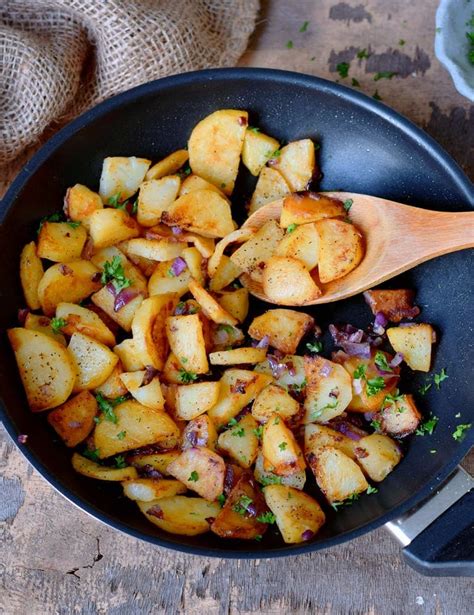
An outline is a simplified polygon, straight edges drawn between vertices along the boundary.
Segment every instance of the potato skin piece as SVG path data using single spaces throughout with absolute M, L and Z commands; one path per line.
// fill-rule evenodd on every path
M 34 240 L 23 247 L 20 258 L 20 279 L 27 306 L 32 310 L 36 310 L 41 307 L 38 295 L 38 287 L 43 276 L 44 272 L 41 260 L 36 253 L 36 246 Z
M 95 397 L 88 391 L 81 392 L 50 412 L 47 418 L 49 423 L 63 440 L 67 447 L 73 447 L 85 440 L 92 430 L 94 426 L 94 418 L 97 414 L 98 408 Z

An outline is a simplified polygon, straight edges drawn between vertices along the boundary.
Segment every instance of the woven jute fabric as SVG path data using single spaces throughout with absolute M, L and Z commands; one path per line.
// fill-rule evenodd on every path
M 260 0 L 0 0 L 0 193 L 12 176 L 39 145 L 59 127 L 88 108 L 112 95 L 148 81 L 169 75 L 203 68 L 233 66 L 244 51 L 255 23 Z

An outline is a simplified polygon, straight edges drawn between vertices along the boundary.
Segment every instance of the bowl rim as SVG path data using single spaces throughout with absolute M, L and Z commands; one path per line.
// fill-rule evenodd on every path
M 1 202 L 0 223 L 4 221 L 22 188 L 48 158 L 65 142 L 89 123 L 122 106 L 143 97 L 154 95 L 162 90 L 210 80 L 246 80 L 253 79 L 294 84 L 338 96 L 382 118 L 413 139 L 435 160 L 447 170 L 458 190 L 465 195 L 467 202 L 474 204 L 474 187 L 457 163 L 449 156 L 434 139 L 410 121 L 386 105 L 348 87 L 311 75 L 276 69 L 256 68 L 223 68 L 188 72 L 159 79 L 143 84 L 109 98 L 84 113 L 66 125 L 47 141 L 24 166 L 10 186 Z M 158 546 L 193 555 L 234 559 L 253 559 L 283 557 L 303 554 L 338 545 L 375 529 L 406 512 L 424 499 L 450 475 L 471 447 L 474 434 L 460 443 L 456 453 L 425 486 L 406 498 L 397 506 L 376 519 L 332 537 L 298 545 L 284 545 L 270 550 L 238 551 L 227 549 L 224 542 L 222 548 L 203 547 L 183 544 L 176 539 L 146 534 L 103 512 L 59 482 L 53 474 L 49 472 L 38 457 L 24 445 L 19 445 L 17 441 L 18 434 L 8 416 L 3 400 L 0 397 L 0 418 L 13 443 L 47 482 L 65 498 L 95 519 L 130 536 Z

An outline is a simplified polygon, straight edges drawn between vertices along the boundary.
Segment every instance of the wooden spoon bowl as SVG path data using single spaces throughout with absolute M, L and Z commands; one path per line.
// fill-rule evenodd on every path
M 345 201 L 350 198 L 353 202 L 349 214 L 351 220 L 364 236 L 365 246 L 365 255 L 360 264 L 346 276 L 326 284 L 319 284 L 323 292 L 319 298 L 300 305 L 317 305 L 341 300 L 365 291 L 428 260 L 451 252 L 474 247 L 474 212 L 462 212 L 456 213 L 431 211 L 402 204 L 385 199 L 361 194 L 345 192 L 327 192 L 326 195 Z M 259 209 L 246 220 L 243 227 L 259 228 L 270 219 L 279 220 L 283 206 L 284 198 L 265 205 Z M 241 279 L 252 295 L 264 301 L 271 302 L 264 294 L 261 284 L 246 274 L 242 274 Z

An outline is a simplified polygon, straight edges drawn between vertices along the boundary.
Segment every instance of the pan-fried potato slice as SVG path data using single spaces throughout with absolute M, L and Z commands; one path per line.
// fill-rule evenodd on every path
M 140 269 L 130 262 L 123 252 L 115 246 L 109 246 L 96 251 L 92 257 L 92 262 L 103 272 L 107 262 L 108 264 L 119 263 L 123 269 L 124 276 L 130 280 L 135 291 L 145 291 L 147 282 L 145 277 L 140 270 Z M 127 243 L 125 242 L 120 245 L 127 248 Z
M 316 167 L 314 144 L 310 139 L 302 139 L 302 140 L 291 142 L 282 148 L 279 156 L 273 158 L 270 162 L 271 166 L 282 174 L 292 191 L 296 192 L 306 190 L 315 173 Z
M 66 401 L 73 389 L 76 375 L 73 363 L 66 348 L 49 336 L 42 333 L 21 328 L 12 328 L 7 331 L 8 337 L 13 350 L 30 409 L 36 412 L 56 407 Z
M 355 453 L 354 451 L 358 443 L 341 433 L 332 429 L 328 426 L 316 424 L 307 424 L 305 427 L 305 443 L 304 447 L 306 457 L 311 454 L 317 456 L 319 450 L 323 447 L 329 446 L 339 450 L 349 457 L 355 459 Z
M 357 444 L 357 461 L 369 478 L 377 482 L 382 482 L 400 461 L 402 456 L 400 449 L 395 441 L 388 436 L 374 433 L 359 440 Z
M 377 417 L 380 422 L 381 430 L 387 434 L 399 438 L 408 435 L 416 430 L 422 418 L 420 413 L 417 408 L 412 395 L 402 395 L 397 397 L 396 401 L 385 401 L 384 406 Z
M 199 251 L 203 258 L 209 259 L 213 253 L 215 248 L 215 241 L 213 238 L 205 237 L 195 233 L 186 232 L 179 236 L 180 240 L 188 242 L 194 244 L 194 247 Z
M 174 448 L 178 443 L 180 436 L 179 430 L 175 423 L 164 411 L 151 409 L 134 400 L 128 400 L 116 406 L 114 410 L 117 419 L 116 423 L 109 420 L 103 420 L 97 424 L 93 436 L 94 445 L 101 459 L 123 452 L 152 444 L 167 448 Z M 122 433 L 121 439 L 117 436 Z
M 54 315 L 57 305 L 62 302 L 78 303 L 99 289 L 101 284 L 96 275 L 99 271 L 91 262 L 84 260 L 79 260 L 65 264 L 59 263 L 52 266 L 45 272 L 38 286 L 38 296 L 41 306 L 41 308 L 45 315 L 50 316 Z
M 249 205 L 249 216 L 266 204 L 277 200 L 288 195 L 291 191 L 289 186 L 282 174 L 274 168 L 268 167 L 264 167 L 261 171 Z
M 274 256 L 267 260 L 262 277 L 262 284 L 264 293 L 271 302 L 284 305 L 302 305 L 315 299 L 321 295 L 321 291 L 314 281 L 303 263 L 298 260 L 291 258 L 278 256 Z
M 135 290 L 132 285 L 130 289 L 131 294 L 137 292 L 137 295 L 122 307 L 115 311 L 115 295 L 111 293 L 107 287 L 104 287 L 100 290 L 92 295 L 91 299 L 94 304 L 100 308 L 114 321 L 120 325 L 125 331 L 129 332 L 131 329 L 133 319 L 136 312 L 144 299 L 143 291 Z
M 64 201 L 64 210 L 68 218 L 76 222 L 81 222 L 87 230 L 89 227 L 88 217 L 95 211 L 103 208 L 103 204 L 99 194 L 90 190 L 87 186 L 76 184 L 67 190 Z
M 277 413 L 273 413 L 268 419 L 264 426 L 262 440 L 262 451 L 264 458 L 264 468 L 278 475 L 286 476 L 305 469 L 306 465 L 302 452 L 292 432 L 286 425 L 282 418 Z
M 279 243 L 283 237 L 283 231 L 274 220 L 269 220 L 247 241 L 232 254 L 230 258 L 234 264 L 244 272 L 252 275 L 255 272 L 257 279 L 261 279 L 262 272 L 261 268 L 265 263 L 275 252 Z
M 146 453 L 141 452 L 129 454 L 127 456 L 127 463 L 129 463 L 133 466 L 139 468 L 146 468 L 148 466 L 164 475 L 168 475 L 167 470 L 168 465 L 174 460 L 180 456 L 181 451 L 177 449 L 172 450 L 167 450 L 150 453 Z
M 127 390 L 138 402 L 147 407 L 157 410 L 163 410 L 165 406 L 165 401 L 162 393 L 160 381 L 158 376 L 154 376 L 150 381 L 144 384 L 146 371 L 137 371 L 135 372 L 128 372 L 122 373 L 120 377 Z
M 182 436 L 182 442 L 181 447 L 183 451 L 190 448 L 203 447 L 212 451 L 216 451 L 217 446 L 218 436 L 215 426 L 206 414 L 203 414 L 189 421 L 183 431 Z
M 47 419 L 50 424 L 68 447 L 74 447 L 88 437 L 94 426 L 94 419 L 97 414 L 98 410 L 97 402 L 94 396 L 88 391 L 83 391 L 50 412 Z
M 256 317 L 249 326 L 249 334 L 253 339 L 261 340 L 267 336 L 270 345 L 285 353 L 294 354 L 301 340 L 314 326 L 314 319 L 307 314 L 288 309 L 271 309 Z
M 136 193 L 140 185 L 143 181 L 151 163 L 148 159 L 133 157 L 108 157 L 104 159 L 101 173 L 99 193 L 104 203 L 108 203 L 109 198 L 119 195 L 119 201 L 124 201 Z
M 253 176 L 258 176 L 262 169 L 268 161 L 279 148 L 279 142 L 275 139 L 263 133 L 255 131 L 251 129 L 246 130 L 242 151 L 242 161 Z
M 375 316 L 381 311 L 390 322 L 399 323 L 403 318 L 412 319 L 420 314 L 420 309 L 414 303 L 415 292 L 411 289 L 396 289 L 392 290 L 386 289 L 380 289 L 376 290 L 369 290 L 364 292 L 364 298 Z
M 45 316 L 42 316 L 31 313 L 28 313 L 25 320 L 24 328 L 46 334 L 51 337 L 65 347 L 67 345 L 66 338 L 57 329 L 53 329 L 51 325 L 51 319 Z
M 352 398 L 352 382 L 349 373 L 340 365 L 319 356 L 304 356 L 304 364 L 307 383 L 306 390 L 306 397 L 304 405 L 305 411 L 304 423 L 309 423 L 313 422 L 324 423 L 343 413 L 350 403 Z
M 226 199 L 214 191 L 210 190 L 200 190 L 189 193 L 178 198 L 162 215 L 163 222 L 170 226 L 178 226 L 209 238 L 220 238 L 232 232 L 235 228 L 229 203 Z
M 134 338 L 127 338 L 113 348 L 114 352 L 119 358 L 123 366 L 126 371 L 133 371 L 142 370 L 145 366 L 141 360 L 141 356 L 138 352 Z
M 316 479 L 317 484 L 330 503 L 341 502 L 356 494 L 366 491 L 369 486 L 358 464 L 336 447 L 329 446 L 318 448 L 316 454 L 310 452 L 307 456 L 308 461 Z
M 183 316 L 171 316 L 166 319 L 166 332 L 171 350 L 180 363 L 184 371 L 199 374 L 208 373 L 209 367 L 203 333 L 203 328 L 201 320 L 198 314 Z
M 52 222 L 44 221 L 39 232 L 38 240 L 37 255 L 41 258 L 47 259 L 55 262 L 66 263 L 80 259 L 85 244 L 87 239 L 87 230 L 81 225 L 76 226 L 77 223 L 59 222 Z
M 27 306 L 33 310 L 38 310 L 41 306 L 38 294 L 38 288 L 44 273 L 43 267 L 40 259 L 37 255 L 35 242 L 33 241 L 24 246 L 20 258 L 20 278 L 23 292 Z
M 75 471 L 87 477 L 100 480 L 121 482 L 121 481 L 138 479 L 138 475 L 136 469 L 132 467 L 119 468 L 105 467 L 87 458 L 82 456 L 77 453 L 73 453 L 72 460 L 72 465 Z
M 132 323 L 132 331 L 136 349 L 139 354 L 144 365 L 150 365 L 158 370 L 162 370 L 169 350 L 166 328 L 166 319 L 173 313 L 178 302 L 176 295 L 170 294 L 151 296 L 143 301 L 134 316 Z
M 223 538 L 244 539 L 254 539 L 264 533 L 268 525 L 258 520 L 258 517 L 268 512 L 264 499 L 253 478 L 248 473 L 244 473 L 237 482 L 230 492 L 224 505 L 215 519 L 211 526 L 211 531 Z
M 280 485 L 269 485 L 263 489 L 266 504 L 276 517 L 276 522 L 285 543 L 290 544 L 298 543 L 307 541 L 313 538 L 314 536 L 325 523 L 325 516 L 323 511 L 315 499 L 303 492 L 288 486 Z
M 89 218 L 89 230 L 91 238 L 96 249 L 107 247 L 126 240 L 139 236 L 140 232 L 137 222 L 125 211 L 111 208 L 104 208 L 106 209 L 97 210 L 92 213 Z
M 209 360 L 211 365 L 232 365 L 255 364 L 263 361 L 266 357 L 267 350 L 264 348 L 242 347 L 233 349 L 214 352 L 209 354 Z
M 129 480 L 122 483 L 125 496 L 135 501 L 148 502 L 185 493 L 187 490 L 185 486 L 178 481 L 171 479 L 138 478 L 134 480 Z
M 223 492 L 225 469 L 225 464 L 222 458 L 212 450 L 202 447 L 195 447 L 184 450 L 180 456 L 168 466 L 168 470 L 169 474 L 186 485 L 189 489 L 194 491 L 207 500 L 214 501 Z
M 74 392 L 85 390 L 93 389 L 99 386 L 109 377 L 118 361 L 118 356 L 105 345 L 90 337 L 75 331 L 72 335 L 67 349 L 70 355 L 76 370 L 76 378 L 74 386 Z
M 194 536 L 208 532 L 210 528 L 210 520 L 215 518 L 221 509 L 218 504 L 213 502 L 209 502 L 201 498 L 189 497 L 177 495 L 176 496 L 165 498 L 150 502 L 146 502 L 136 501 L 142 513 L 146 516 L 148 520 L 161 529 L 170 533 L 179 535 Z
M 62 331 L 66 334 L 71 336 L 74 332 L 82 333 L 108 346 L 114 346 L 116 342 L 115 337 L 111 330 L 107 327 L 101 318 L 93 311 L 73 303 L 62 302 L 57 305 L 56 312 L 56 318 L 64 320 L 66 324 L 61 327 Z
M 228 256 L 222 255 L 220 262 L 209 284 L 210 291 L 219 291 L 232 283 L 242 272 L 242 270 L 234 264 Z
M 318 264 L 319 252 L 319 235 L 314 224 L 305 224 L 297 227 L 292 233 L 287 233 L 277 247 L 275 255 L 294 258 L 302 262 L 310 272 Z
M 170 352 L 163 369 L 162 376 L 165 383 L 176 385 L 183 384 L 183 379 L 187 380 L 186 379 L 183 368 L 180 362 L 173 352 Z
M 179 193 L 179 196 L 198 190 L 212 190 L 223 196 L 225 196 L 223 192 L 215 185 L 200 177 L 194 174 L 190 174 L 182 183 Z
M 237 175 L 241 153 L 248 123 L 248 113 L 244 111 L 231 109 L 223 109 L 215 112 L 206 117 L 195 126 L 188 141 L 189 161 L 192 171 L 201 177 L 217 186 L 228 196 L 232 193 Z
M 265 374 L 260 374 L 253 371 L 238 369 L 228 369 L 223 375 L 220 381 L 220 387 L 219 398 L 216 404 L 207 413 L 217 428 L 224 426 L 242 410 L 247 404 L 251 402 L 262 389 L 272 381 L 272 377 Z
M 147 172 L 145 176 L 145 180 L 156 180 L 175 173 L 186 163 L 189 157 L 188 150 L 182 149 L 172 153 L 152 166 Z
M 220 387 L 219 382 L 203 382 L 182 386 L 178 386 L 176 390 L 176 413 L 179 418 L 184 420 L 189 421 L 208 411 L 217 401 L 219 395 Z
M 196 280 L 192 279 L 189 284 L 189 289 L 192 294 L 201 307 L 205 316 L 217 324 L 222 324 L 234 326 L 238 324 L 238 320 L 232 316 L 232 315 L 225 311 L 209 292 L 204 289 Z
M 254 475 L 256 480 L 263 485 L 280 484 L 288 486 L 300 490 L 304 489 L 306 478 L 306 470 L 301 470 L 297 471 L 287 476 L 281 476 L 269 471 L 264 468 L 265 461 L 262 452 L 260 451 L 257 456 L 254 469 Z
M 108 378 L 100 385 L 94 389 L 94 392 L 102 394 L 105 398 L 114 399 L 127 394 L 127 390 L 119 376 L 124 372 L 121 361 L 119 360 Z
M 248 314 L 249 306 L 249 294 L 247 288 L 240 288 L 234 291 L 222 291 L 215 294 L 222 308 L 241 323 L 245 320 Z
M 362 237 L 358 230 L 351 224 L 342 220 L 334 219 L 325 219 L 315 223 L 317 231 L 320 237 L 318 269 L 320 281 L 326 283 L 344 276 L 357 267 L 364 255 Z
M 128 241 L 126 246 L 126 250 L 128 254 L 145 258 L 156 261 L 169 261 L 182 255 L 184 247 L 184 244 L 175 241 L 171 238 L 167 238 L 160 240 L 155 240 L 140 238 L 136 238 Z
M 270 384 L 259 393 L 254 402 L 251 411 L 253 416 L 261 423 L 266 423 L 275 412 L 284 419 L 288 419 L 298 414 L 300 409 L 299 403 L 282 388 L 274 384 Z
M 180 297 L 188 291 L 189 283 L 191 279 L 191 274 L 189 269 L 185 269 L 178 276 L 174 275 L 171 268 L 173 262 L 172 260 L 158 263 L 148 283 L 148 292 L 150 296 L 161 295 L 174 294 Z
M 251 414 L 247 414 L 234 426 L 221 433 L 218 439 L 218 446 L 219 450 L 224 452 L 236 463 L 244 468 L 250 468 L 253 464 L 257 456 L 259 445 L 259 439 L 256 433 L 258 425 L 255 419 Z
M 323 219 L 330 218 L 345 217 L 346 213 L 343 202 L 338 199 L 322 194 L 314 192 L 305 192 L 301 193 L 288 195 L 284 200 L 280 220 L 280 226 L 284 228 L 294 224 L 301 225 L 318 221 Z
M 208 273 L 211 278 L 215 275 L 218 267 L 224 255 L 225 250 L 231 243 L 242 243 L 247 241 L 256 233 L 256 229 L 249 227 L 237 229 L 222 239 L 216 244 L 214 252 L 208 262 Z
M 403 354 L 404 360 L 412 370 L 426 372 L 430 371 L 432 346 L 435 335 L 434 328 L 425 322 L 402 327 L 392 327 L 387 330 L 387 335 L 390 342 L 395 351 Z

